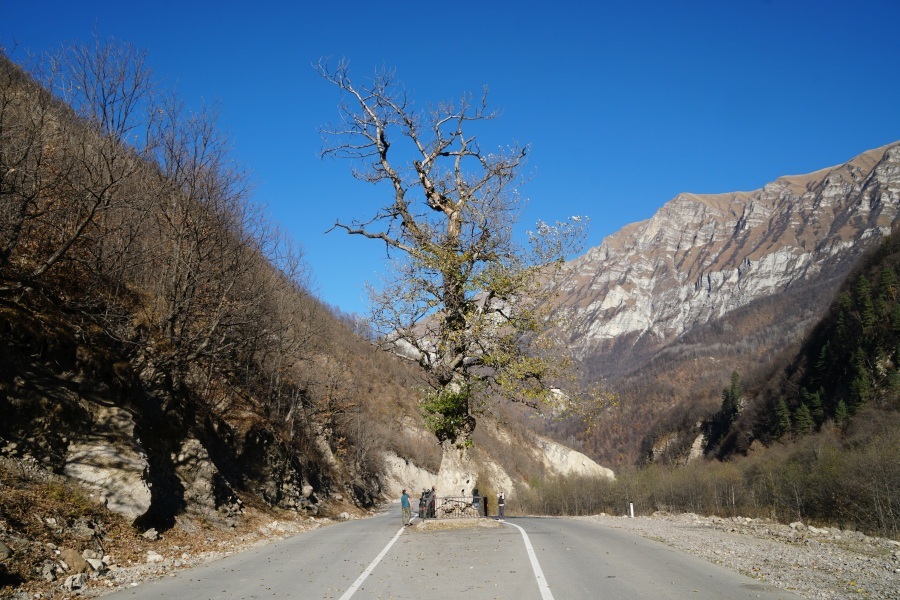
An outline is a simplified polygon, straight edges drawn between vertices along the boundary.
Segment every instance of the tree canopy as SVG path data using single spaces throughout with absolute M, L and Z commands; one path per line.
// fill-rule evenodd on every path
M 370 286 L 371 322 L 384 345 L 417 361 L 424 369 L 430 387 L 423 404 L 429 426 L 441 442 L 467 443 L 475 424 L 475 417 L 490 399 L 501 397 L 537 407 L 575 402 L 570 361 L 553 318 L 554 282 L 565 267 L 565 258 L 581 249 L 587 219 L 576 216 L 553 224 L 539 222 L 524 244 L 517 243 L 514 232 L 523 204 L 519 191 L 529 146 L 516 143 L 490 150 L 476 135 L 499 114 L 488 109 L 486 88 L 480 98 L 465 93 L 457 101 L 417 107 L 392 71 L 378 70 L 360 86 L 351 79 L 346 61 L 332 69 L 326 61 L 317 65 L 318 73 L 342 92 L 338 123 L 322 126 L 323 156 L 347 159 L 353 163 L 353 176 L 363 182 L 386 185 L 385 201 L 368 215 L 334 223 L 334 228 L 384 243 L 393 267 L 379 287 Z

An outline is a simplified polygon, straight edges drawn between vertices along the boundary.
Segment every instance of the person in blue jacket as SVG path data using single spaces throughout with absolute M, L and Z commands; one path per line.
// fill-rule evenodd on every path
M 408 526 L 411 522 L 412 514 L 410 500 L 409 496 L 406 489 L 402 489 L 401 501 L 402 517 L 404 526 Z

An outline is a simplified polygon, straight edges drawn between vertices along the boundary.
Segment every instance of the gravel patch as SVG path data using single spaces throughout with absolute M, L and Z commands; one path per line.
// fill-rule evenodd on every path
M 576 518 L 596 522 L 612 528 L 626 530 L 663 543 L 779 588 L 792 591 L 810 599 L 900 599 L 900 542 L 867 536 L 859 532 L 809 526 L 799 522 L 786 525 L 767 519 L 703 517 L 695 514 L 674 514 L 657 513 L 652 516 L 631 518 L 602 515 Z

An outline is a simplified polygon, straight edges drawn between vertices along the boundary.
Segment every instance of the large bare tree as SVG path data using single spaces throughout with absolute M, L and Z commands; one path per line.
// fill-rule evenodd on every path
M 528 147 L 519 143 L 490 149 L 476 137 L 499 113 L 488 109 L 485 93 L 479 98 L 464 94 L 459 100 L 418 108 L 392 71 L 380 70 L 360 85 L 351 79 L 345 60 L 332 68 L 326 60 L 316 66 L 318 74 L 342 91 L 339 122 L 322 126 L 323 156 L 350 159 L 355 179 L 385 187 L 385 202 L 361 219 L 338 220 L 333 228 L 384 243 L 393 267 L 382 283 L 369 289 L 372 325 L 385 345 L 420 362 L 431 386 L 423 401 L 427 424 L 446 449 L 468 446 L 479 413 L 500 397 L 538 407 L 575 402 L 575 396 L 566 386 L 573 381 L 570 361 L 552 318 L 554 283 L 567 255 L 580 249 L 585 221 L 577 216 L 555 224 L 538 223 L 527 244 L 517 244 L 513 231 L 524 205 L 519 193 Z

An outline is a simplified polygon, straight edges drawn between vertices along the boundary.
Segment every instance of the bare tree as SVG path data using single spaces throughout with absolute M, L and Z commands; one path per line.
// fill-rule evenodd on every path
M 4 66 L 4 88 L 0 101 L 0 157 L 4 191 L 3 234 L 0 250 L 0 269 L 16 261 L 17 275 L 3 287 L 8 291 L 29 286 L 64 258 L 70 258 L 92 228 L 100 226 L 101 216 L 129 196 L 119 193 L 141 166 L 138 147 L 147 126 L 151 79 L 142 54 L 126 43 L 95 41 L 94 46 L 71 46 L 41 62 L 36 71 L 41 88 L 22 75 L 16 75 L 10 65 Z M 103 230 L 93 237 L 103 238 Z
M 36 233 L 47 210 L 47 198 L 59 183 L 48 165 L 54 150 L 49 138 L 53 98 L 19 67 L 4 56 L 0 56 L 0 199 L 0 271 L 5 289 L 18 288 L 18 282 L 28 270 L 24 257 L 30 255 L 32 248 L 22 248 L 20 244 L 34 244 L 39 237 Z
M 554 225 L 540 224 L 530 235 L 530 246 L 520 247 L 512 237 L 522 204 L 519 192 L 528 147 L 516 144 L 491 151 L 482 146 L 473 132 L 498 115 L 487 107 L 486 92 L 477 100 L 470 95 L 418 110 L 391 71 L 378 71 L 361 87 L 352 81 L 344 61 L 331 70 L 327 62 L 319 62 L 316 72 L 343 92 L 339 123 L 320 128 L 325 143 L 321 156 L 349 159 L 353 164 L 353 177 L 365 182 L 390 186 L 384 203 L 366 218 L 336 222 L 334 228 L 384 243 L 395 268 L 378 289 L 370 290 L 373 323 L 389 348 L 415 358 L 426 372 L 432 390 L 423 402 L 429 426 L 446 448 L 468 446 L 477 414 L 497 395 L 534 406 L 576 401 L 572 392 L 558 389 L 572 375 L 564 346 L 555 336 L 551 314 L 554 283 L 568 254 L 578 250 L 583 239 L 583 220 L 577 217 Z

